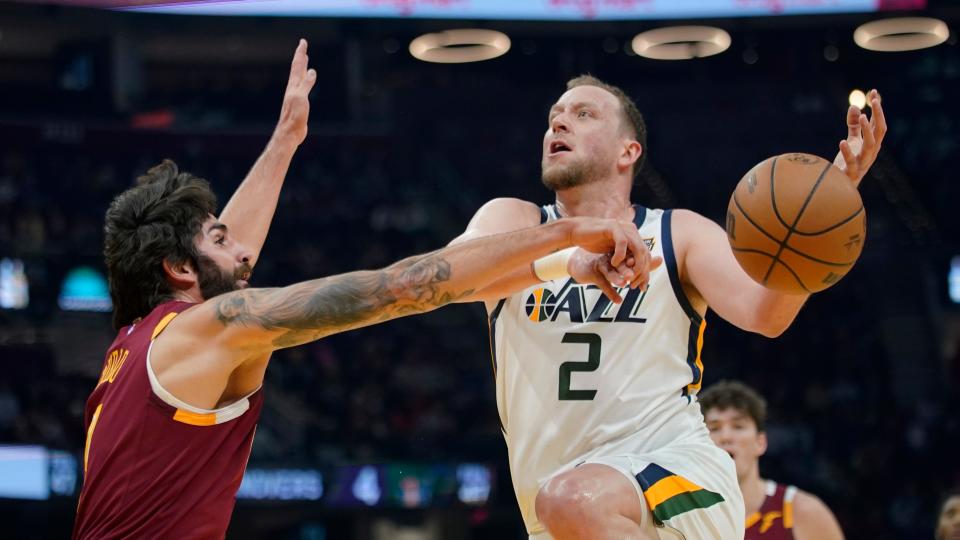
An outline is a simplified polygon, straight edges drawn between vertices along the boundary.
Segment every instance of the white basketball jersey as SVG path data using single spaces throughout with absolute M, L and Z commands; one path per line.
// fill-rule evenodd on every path
M 699 357 L 705 323 L 686 298 L 679 282 L 670 229 L 671 212 L 635 206 L 637 227 L 653 256 L 664 257 L 664 264 L 651 273 L 648 290 L 622 289 L 622 304 L 613 304 L 594 286 L 581 286 L 568 277 L 536 285 L 501 301 L 489 315 L 498 407 L 508 449 L 512 479 L 528 532 L 541 531 L 533 508 L 539 488 L 552 476 L 594 456 L 649 452 L 676 442 L 693 439 L 710 440 L 695 395 L 700 386 L 703 368 Z M 542 208 L 542 221 L 558 219 L 554 205 Z

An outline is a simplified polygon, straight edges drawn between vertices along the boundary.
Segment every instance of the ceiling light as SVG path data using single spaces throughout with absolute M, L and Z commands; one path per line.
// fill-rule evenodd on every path
M 948 27 L 943 21 L 933 18 L 911 17 L 904 17 L 878 20 L 866 23 L 857 28 L 854 33 L 854 41 L 861 47 L 869 50 L 880 51 L 905 51 L 921 49 L 936 46 L 947 40 L 950 33 Z
M 420 60 L 437 63 L 462 63 L 488 60 L 505 54 L 510 48 L 511 43 L 509 37 L 505 34 L 497 31 L 482 29 L 457 29 L 433 33 L 424 34 L 411 41 L 409 48 L 411 55 Z
M 722 52 L 729 48 L 731 41 L 730 35 L 720 28 L 704 26 L 677 26 L 654 29 L 641 33 L 632 39 L 632 48 L 639 55 L 647 58 L 665 60 L 681 60 L 711 56 Z
M 851 105 L 855 106 L 860 109 L 862 109 L 866 106 L 867 102 L 866 95 L 863 91 L 858 89 L 854 89 L 849 95 L 848 100 Z

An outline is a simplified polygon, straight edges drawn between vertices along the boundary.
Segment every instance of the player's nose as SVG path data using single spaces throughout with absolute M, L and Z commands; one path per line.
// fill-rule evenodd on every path
M 568 126 L 565 115 L 561 113 L 554 116 L 550 124 L 552 131 L 556 133 L 559 132 L 564 132 L 564 133 L 569 131 Z
M 732 443 L 731 430 L 725 428 L 721 428 L 716 432 L 719 445 L 725 449 Z
M 253 255 L 252 251 L 243 244 L 238 244 L 237 254 L 237 258 L 239 262 L 248 264 L 252 261 Z

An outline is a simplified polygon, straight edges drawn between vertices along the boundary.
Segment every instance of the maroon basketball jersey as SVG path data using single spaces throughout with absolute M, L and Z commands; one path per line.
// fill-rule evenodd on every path
M 767 495 L 759 510 L 747 518 L 745 540 L 793 540 L 793 499 L 797 491 L 797 487 L 780 484 L 767 479 L 766 484 L 766 491 Z
M 200 539 L 223 538 L 248 459 L 263 399 L 262 389 L 226 407 L 215 410 L 198 409 L 180 401 L 162 388 L 148 365 L 148 356 L 152 341 L 178 313 L 190 307 L 190 303 L 171 301 L 158 306 L 144 319 L 122 329 L 107 352 L 102 374 L 86 405 L 85 416 L 87 439 L 84 454 L 85 475 L 73 535 L 73 539 L 152 538 Z

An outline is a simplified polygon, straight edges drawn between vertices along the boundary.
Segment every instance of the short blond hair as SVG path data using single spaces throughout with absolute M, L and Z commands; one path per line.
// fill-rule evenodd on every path
M 568 81 L 566 86 L 567 90 L 583 86 L 594 86 L 607 91 L 616 97 L 621 107 L 623 124 L 640 144 L 642 148 L 642 153 L 640 158 L 634 166 L 634 177 L 639 172 L 646 155 L 646 146 L 647 130 L 644 118 L 631 98 L 620 88 L 605 82 L 589 74 L 583 74 Z

